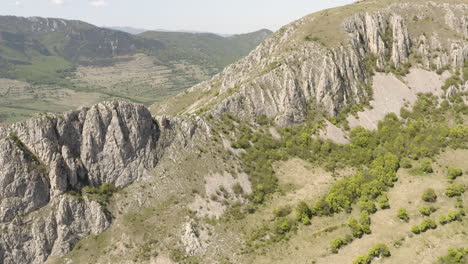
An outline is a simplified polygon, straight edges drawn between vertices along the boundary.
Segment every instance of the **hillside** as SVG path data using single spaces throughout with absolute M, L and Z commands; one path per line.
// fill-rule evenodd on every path
M 105 102 L 62 114 L 50 114 L 0 128 L 0 259 L 5 263 L 305 263 L 350 263 L 354 264 L 393 263 L 463 264 L 468 262 L 467 178 L 468 172 L 468 5 L 462 0 L 425 0 L 377 1 L 367 0 L 309 15 L 284 27 L 267 39 L 246 57 L 228 66 L 220 73 L 178 95 L 150 107 L 119 101 Z
M 133 35 L 119 31 L 97 27 L 84 22 L 49 18 L 29 18 L 1 16 L 0 23 L 0 92 L 3 96 L 0 105 L 0 120 L 14 121 L 28 117 L 37 112 L 60 112 L 73 109 L 84 103 L 92 104 L 104 99 L 121 98 L 141 103 L 149 104 L 175 94 L 218 73 L 225 66 L 246 55 L 270 34 L 266 31 L 247 34 L 230 39 L 220 37 L 220 41 L 214 43 L 211 36 L 190 39 L 191 34 L 187 33 L 162 41 Z M 69 106 L 69 102 L 72 97 L 80 103 Z M 184 45 L 192 45 L 191 49 L 179 49 Z M 25 92 L 25 88 L 33 93 Z M 195 41 L 187 44 L 186 41 Z

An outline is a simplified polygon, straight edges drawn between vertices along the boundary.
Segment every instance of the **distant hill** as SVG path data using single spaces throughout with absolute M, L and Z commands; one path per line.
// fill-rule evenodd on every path
M 85 104 L 89 101 L 88 95 L 92 94 L 91 103 L 111 97 L 122 98 L 136 102 L 148 104 L 177 93 L 220 72 L 225 66 L 247 55 L 272 32 L 265 30 L 226 38 L 213 34 L 204 34 L 157 32 L 147 32 L 137 35 L 127 33 L 129 28 L 110 29 L 98 27 L 82 21 L 60 19 L 56 18 L 0 16 L 0 78 L 10 85 L 12 80 L 25 82 L 30 85 L 67 88 L 83 93 Z M 23 99 L 15 104 L 16 99 L 30 94 L 23 92 L 27 84 L 15 85 L 0 91 L 4 96 L 0 103 L 0 120 L 17 120 L 17 107 L 24 107 L 25 103 Z M 35 112 L 54 111 L 49 101 L 60 104 L 57 111 L 67 110 L 68 103 L 64 106 L 55 98 L 38 105 L 38 99 L 28 98 L 26 117 Z M 33 87 L 34 92 L 44 91 L 44 87 Z M 48 93 L 34 96 L 41 98 L 48 98 Z M 16 94 L 12 101 L 7 97 Z M 134 29 L 135 34 L 139 29 Z
M 173 32 L 167 32 L 149 31 L 139 34 L 138 36 L 163 43 L 166 49 L 153 50 L 159 59 L 168 60 L 188 59 L 196 63 L 201 63 L 214 62 L 217 68 L 224 68 L 228 63 L 246 55 L 246 51 L 251 50 L 264 40 L 268 36 L 273 32 L 265 29 L 255 32 L 227 37 L 223 37 L 212 33 L 195 33 Z

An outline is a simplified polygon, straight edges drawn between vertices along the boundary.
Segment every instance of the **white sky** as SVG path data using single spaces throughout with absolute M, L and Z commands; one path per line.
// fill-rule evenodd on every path
M 320 10 L 347 4 L 354 2 L 353 0 L 0 0 L 0 15 L 32 16 L 53 17 L 82 20 L 100 26 L 126 26 L 147 29 L 189 30 L 232 34 L 250 32 L 264 28 L 276 30 L 282 26 L 306 15 Z

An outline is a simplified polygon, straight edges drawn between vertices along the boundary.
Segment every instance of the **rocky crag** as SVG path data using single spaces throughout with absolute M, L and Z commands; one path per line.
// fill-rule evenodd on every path
M 468 45 L 464 39 L 468 34 L 468 5 L 461 3 L 446 4 L 441 1 L 428 2 L 424 1 L 391 4 L 384 8 L 371 6 L 372 1 L 362 1 L 347 9 L 329 10 L 303 18 L 283 28 L 261 45 L 246 58 L 228 67 L 213 79 L 196 86 L 174 100 L 190 97 L 189 103 L 180 112 L 180 117 L 153 117 L 145 107 L 122 102 L 108 102 L 60 115 L 48 115 L 0 129 L 0 263 L 42 263 L 52 256 L 62 256 L 69 252 L 79 240 L 91 234 L 99 234 L 111 226 L 112 217 L 103 205 L 87 196 L 78 194 L 84 187 L 99 187 L 106 183 L 122 188 L 150 176 L 148 171 L 156 167 L 161 157 L 177 161 L 181 149 L 200 147 L 192 139 L 198 132 L 200 145 L 212 138 L 209 122 L 197 114 L 208 112 L 216 118 L 228 112 L 247 121 L 255 122 L 262 115 L 274 119 L 279 126 L 303 122 L 311 104 L 321 105 L 330 115 L 336 116 L 348 106 L 365 103 L 372 98 L 371 80 L 375 71 L 403 72 L 412 65 L 429 70 L 443 71 L 447 68 L 462 68 L 468 56 Z M 189 254 L 201 245 L 197 238 L 196 225 L 188 222 L 183 233 Z M 447 92 L 456 92 L 466 89 L 466 83 L 449 86 Z M 158 105 L 157 113 L 164 113 L 169 105 Z M 327 22 L 327 16 L 340 17 L 339 21 Z M 323 34 L 336 35 L 334 40 L 326 40 Z M 320 28 L 326 24 L 331 28 Z
M 303 122 L 310 103 L 323 106 L 330 115 L 335 116 L 347 106 L 365 103 L 372 98 L 371 84 L 373 71 L 401 72 L 413 65 L 424 69 L 442 71 L 449 68 L 462 68 L 468 55 L 468 45 L 464 39 L 468 33 L 468 5 L 461 3 L 443 3 L 439 1 L 414 1 L 406 3 L 394 3 L 382 8 L 376 8 L 374 1 L 361 1 L 350 6 L 363 12 L 339 13 L 348 11 L 339 9 L 326 10 L 303 18 L 281 29 L 263 43 L 247 57 L 230 66 L 211 80 L 193 87 L 188 93 L 202 92 L 211 94 L 187 108 L 186 113 L 193 113 L 202 109 L 211 109 L 217 117 L 227 112 L 253 122 L 260 114 L 275 119 L 277 124 L 284 125 Z M 338 40 L 325 42 L 324 34 L 336 34 L 340 36 Z M 466 84 L 459 87 L 452 87 L 451 93 L 465 89 Z M 328 19 L 340 15 L 344 16 L 338 22 Z

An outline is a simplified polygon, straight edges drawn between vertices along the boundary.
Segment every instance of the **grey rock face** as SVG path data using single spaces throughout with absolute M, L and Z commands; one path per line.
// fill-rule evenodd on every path
M 110 224 L 110 220 L 101 206 L 96 202 L 71 197 L 66 195 L 63 195 L 53 200 L 38 213 L 33 213 L 23 218 L 19 217 L 8 223 L 0 224 L 2 231 L 0 234 L 0 263 L 10 264 L 25 263 L 43 263 L 50 256 L 61 256 L 69 252 L 78 241 L 89 234 L 98 234 L 104 231 Z
M 85 186 L 99 186 L 105 183 L 113 184 L 118 187 L 123 187 L 146 176 L 148 168 L 154 168 L 161 152 L 157 147 L 163 144 L 159 140 L 161 132 L 158 125 L 144 106 L 121 102 L 105 102 L 94 106 L 67 113 L 62 116 L 45 116 L 7 127 L 0 131 L 0 230 L 0 263 L 42 263 L 50 255 L 62 255 L 68 252 L 79 239 L 91 233 L 99 234 L 110 225 L 110 219 L 103 208 L 95 202 L 71 197 L 64 192 L 71 190 L 79 190 Z
M 212 111 L 216 117 L 228 112 L 246 120 L 255 122 L 257 116 L 264 115 L 275 120 L 278 125 L 285 125 L 302 122 L 310 104 L 320 104 L 330 115 L 336 115 L 347 106 L 362 103 L 368 100 L 371 77 L 367 67 L 369 58 L 375 58 L 378 70 L 384 70 L 391 67 L 397 68 L 408 62 L 411 54 L 418 54 L 421 67 L 428 69 L 440 69 L 446 66 L 461 67 L 468 56 L 468 43 L 459 38 L 440 40 L 437 34 L 427 35 L 412 35 L 407 27 L 416 20 L 424 20 L 429 10 L 442 10 L 447 17 L 437 18 L 462 36 L 466 33 L 466 16 L 468 5 L 460 4 L 445 4 L 429 2 L 420 4 L 410 3 L 396 3 L 373 13 L 360 13 L 345 19 L 342 25 L 342 30 L 347 36 L 341 44 L 329 48 L 316 41 L 303 41 L 296 38 L 302 34 L 304 24 L 312 24 L 317 17 L 303 18 L 281 29 L 261 45 L 246 58 L 228 67 L 213 79 L 193 87 L 190 91 L 220 91 L 221 103 L 214 99 L 191 107 L 187 112 L 192 113 L 207 105 L 216 105 Z

